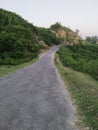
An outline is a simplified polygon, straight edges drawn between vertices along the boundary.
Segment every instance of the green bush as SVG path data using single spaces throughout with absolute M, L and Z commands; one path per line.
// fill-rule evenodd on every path
M 57 52 L 63 65 L 66 66 L 67 66 L 75 70 L 90 74 L 91 75 L 96 79 L 98 80 L 98 45 L 84 45 L 80 44 L 78 45 L 68 46 L 64 46 L 59 49 L 58 52 Z
M 52 33 L 50 29 L 42 28 L 33 26 L 33 25 L 29 23 L 25 20 L 19 16 L 12 12 L 1 9 L 0 10 L 0 64 L 19 64 L 23 62 L 28 61 L 31 59 L 35 58 L 41 50 L 41 49 L 45 49 L 45 46 L 39 44 L 39 41 L 44 41 L 47 46 L 51 46 L 55 44 L 60 44 L 60 39 L 56 37 L 57 36 L 53 33 Z

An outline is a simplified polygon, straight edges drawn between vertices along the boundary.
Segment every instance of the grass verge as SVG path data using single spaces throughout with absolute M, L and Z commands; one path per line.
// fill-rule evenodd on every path
M 59 55 L 55 54 L 55 64 L 62 78 L 67 86 L 70 93 L 77 107 L 78 112 L 79 116 L 84 123 L 87 126 L 88 130 L 98 130 L 98 81 L 97 81 L 90 76 L 86 74 L 76 71 L 73 70 L 67 67 L 63 67 L 59 60 L 58 56 Z M 79 128 L 82 129 L 79 127 L 82 127 L 78 125 Z
M 28 65 L 32 64 L 38 60 L 38 58 L 33 59 L 32 61 L 23 63 L 23 64 L 11 66 L 12 65 L 0 65 L 0 77 L 1 77 L 10 73 L 17 70 L 18 69 L 22 68 Z

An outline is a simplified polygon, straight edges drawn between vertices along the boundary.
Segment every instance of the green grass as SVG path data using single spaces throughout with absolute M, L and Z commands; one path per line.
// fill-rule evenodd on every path
M 12 65 L 0 65 L 0 77 L 1 77 L 10 73 L 17 70 L 18 69 L 22 68 L 28 65 L 32 64 L 38 60 L 38 58 L 33 59 L 32 61 L 23 63 L 23 64 L 11 66 Z
M 98 130 L 98 81 L 97 81 L 90 76 L 90 75 L 82 73 L 82 72 L 75 71 L 67 67 L 65 67 L 60 63 L 57 53 L 55 56 L 55 61 L 56 67 L 57 67 L 60 74 L 68 88 L 68 89 L 71 94 L 73 99 L 74 99 L 76 106 L 78 106 L 78 113 L 83 121 L 85 125 L 86 124 L 89 128 L 89 130 Z

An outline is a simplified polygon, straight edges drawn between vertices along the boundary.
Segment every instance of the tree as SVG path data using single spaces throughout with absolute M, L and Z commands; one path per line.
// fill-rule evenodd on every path
M 79 32 L 79 30 L 77 29 L 75 31 L 77 35 Z
M 96 44 L 98 41 L 98 36 L 91 36 L 93 37 L 87 36 L 86 39 L 86 41 L 92 43 L 92 44 Z

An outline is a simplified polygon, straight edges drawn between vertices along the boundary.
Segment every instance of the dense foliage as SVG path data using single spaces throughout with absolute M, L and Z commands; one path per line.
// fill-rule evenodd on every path
M 54 30 L 56 30 L 63 27 L 62 26 L 59 22 L 54 23 L 56 24 L 51 25 L 51 27 L 50 28 Z
M 39 38 L 39 39 L 44 41 L 47 45 L 51 46 L 53 44 L 60 44 L 60 39 L 56 37 L 56 35 L 50 31 L 50 29 L 43 28 L 39 27 L 36 27 L 35 30 L 36 34 Z
M 61 23 L 57 22 L 49 27 L 52 28 L 50 29 L 57 31 L 59 29 L 64 28 L 62 29 L 66 31 L 64 32 L 68 31 L 66 32 L 71 31 L 72 33 L 72 30 L 68 28 L 61 25 Z
M 98 80 L 98 45 L 84 45 L 80 44 L 80 45 L 67 46 L 63 46 L 59 49 L 58 53 L 61 61 L 63 65 L 71 68 L 75 70 L 90 74 L 91 75 L 96 79 Z
M 39 41 L 43 40 L 47 46 L 50 46 L 54 44 L 59 44 L 60 42 L 59 38 L 58 38 L 48 29 L 35 27 L 35 26 L 29 23 L 25 20 L 19 16 L 14 13 L 0 9 L 0 64 L 13 64 L 13 65 L 22 63 L 23 62 L 28 61 L 38 56 L 38 54 L 43 47 L 44 49 L 44 46 L 40 44 L 39 45 Z M 38 36 L 38 40 L 37 38 Z
M 0 9 L 0 64 L 18 64 L 24 62 L 22 61 L 27 61 L 31 60 L 31 59 L 36 57 L 39 50 L 37 49 L 40 49 L 36 46 L 34 37 L 32 35 L 32 31 L 30 27 L 30 24 L 19 16 L 13 13 Z M 32 26 L 33 28 L 33 25 Z

